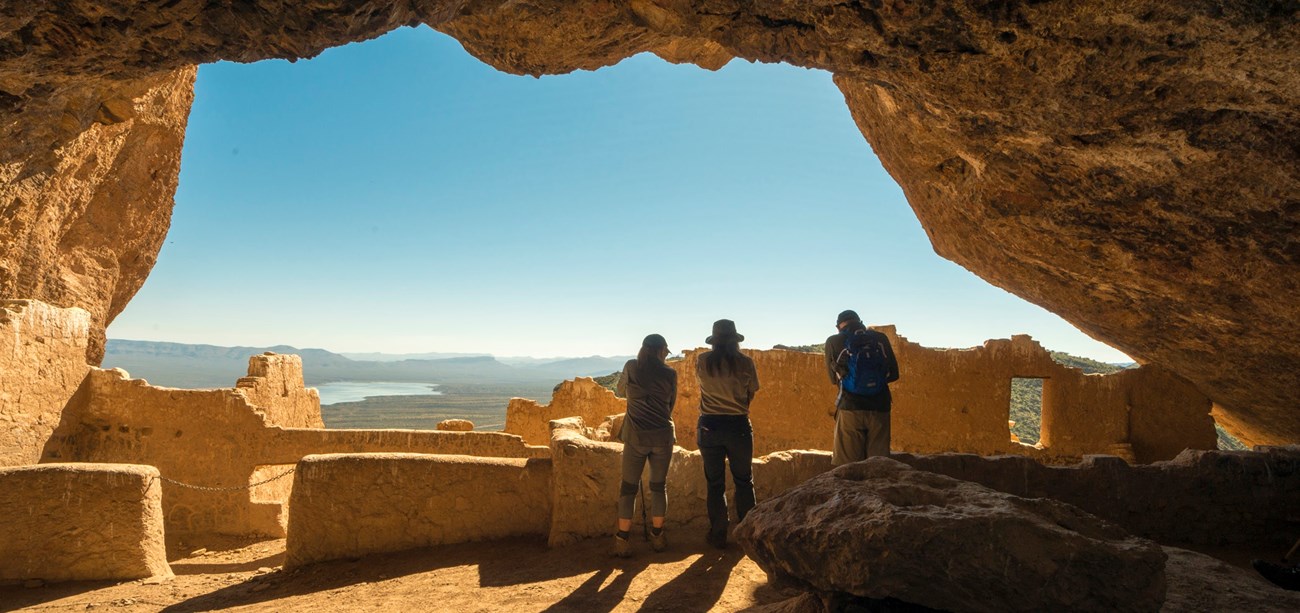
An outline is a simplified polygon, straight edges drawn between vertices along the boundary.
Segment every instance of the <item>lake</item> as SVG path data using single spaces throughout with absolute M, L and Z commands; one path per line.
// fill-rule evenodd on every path
M 393 396 L 416 396 L 439 395 L 443 393 L 436 390 L 438 384 L 426 383 L 379 382 L 353 382 L 343 381 L 322 384 L 314 386 L 319 392 L 321 405 L 361 401 L 368 397 Z

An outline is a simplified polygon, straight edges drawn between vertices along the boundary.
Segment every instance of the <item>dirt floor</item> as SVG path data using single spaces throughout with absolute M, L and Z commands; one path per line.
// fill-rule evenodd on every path
M 607 541 L 593 540 L 551 551 L 542 539 L 457 545 L 325 563 L 284 572 L 284 540 L 255 541 L 232 539 L 211 540 L 198 544 L 172 544 L 175 578 L 166 581 L 76 582 L 25 588 L 20 586 L 0 587 L 0 611 L 153 611 L 182 612 L 215 610 L 308 612 L 339 611 L 452 611 L 463 613 L 482 611 L 584 611 L 734 611 L 785 598 L 767 585 L 765 575 L 735 544 L 723 552 L 683 537 L 668 551 L 654 554 L 645 542 L 636 542 L 636 555 L 626 561 L 609 557 Z
M 732 611 L 779 602 L 789 597 L 768 586 L 764 572 L 735 545 L 721 552 L 681 534 L 669 551 L 655 554 L 634 534 L 635 556 L 625 561 L 608 556 L 609 543 L 602 538 L 551 550 L 539 539 L 462 544 L 323 563 L 288 571 L 282 569 L 285 541 L 212 537 L 196 543 L 173 542 L 168 545 L 175 578 L 164 581 L 76 582 L 47 585 L 0 587 L 0 611 L 188 612 L 217 610 L 294 612 L 381 611 L 412 613 L 428 611 L 491 612 Z M 1300 611 L 1300 593 L 1280 591 L 1249 570 L 1249 560 L 1264 553 L 1241 547 L 1201 549 L 1213 558 L 1167 547 L 1169 591 L 1164 611 Z

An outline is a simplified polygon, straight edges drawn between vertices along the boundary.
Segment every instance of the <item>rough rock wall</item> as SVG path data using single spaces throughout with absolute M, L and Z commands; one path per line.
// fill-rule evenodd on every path
M 285 428 L 274 425 L 268 415 L 287 415 L 291 410 L 254 405 L 244 389 L 184 390 L 149 386 L 145 381 L 129 379 L 125 371 L 92 369 L 64 412 L 63 420 L 46 449 L 44 461 L 116 462 L 155 465 L 163 477 L 190 485 L 233 488 L 247 486 L 262 465 L 295 465 L 303 456 L 320 453 L 387 452 L 445 453 L 497 457 L 537 457 L 549 454 L 545 447 L 527 447 L 519 437 L 499 433 L 406 431 L 400 430 L 328 430 L 312 428 Z M 164 483 L 163 501 L 168 533 L 206 532 L 284 536 L 283 498 L 268 500 L 278 490 L 264 486 L 255 497 L 249 490 L 209 491 Z M 294 395 L 271 394 L 272 401 L 286 400 L 293 406 Z
M 927 348 L 899 336 L 892 326 L 879 326 L 890 338 L 900 363 L 900 379 L 891 385 L 893 449 L 918 453 L 959 452 L 985 454 L 1017 453 L 1044 460 L 1075 459 L 1090 453 L 1123 454 L 1144 463 L 1172 458 L 1184 449 L 1215 449 L 1216 439 L 1209 400 L 1186 381 L 1155 366 L 1145 366 L 1110 375 L 1088 375 L 1055 362 L 1047 351 L 1027 336 L 988 341 L 981 347 L 960 350 Z M 821 355 L 781 350 L 745 351 L 755 362 L 761 386 L 751 405 L 756 455 L 791 449 L 831 449 L 833 441 L 833 410 L 837 389 L 830 381 Z M 563 383 L 548 406 L 517 398 L 507 407 L 507 432 L 519 434 L 532 445 L 550 420 L 576 415 L 591 425 L 626 407 L 623 401 L 587 378 Z M 1042 444 L 1037 447 L 1012 442 L 1008 425 L 1011 379 L 1018 377 L 1044 378 Z M 695 449 L 700 397 L 695 364 L 701 350 L 693 350 L 670 364 L 678 373 L 678 393 L 674 415 L 679 446 Z
M 309 57 L 327 47 L 374 37 L 401 25 L 421 22 L 457 37 L 471 53 L 502 70 L 524 74 L 558 73 L 610 65 L 641 50 L 714 68 L 733 56 L 832 71 L 858 126 L 902 188 L 938 252 L 997 285 L 1041 305 L 1144 362 L 1160 363 L 1193 382 L 1223 407 L 1225 426 L 1250 445 L 1300 441 L 1294 390 L 1300 389 L 1300 308 L 1291 297 L 1300 293 L 1300 112 L 1300 29 L 1294 28 L 1300 9 L 1292 0 L 1166 2 L 1162 0 L 849 2 L 838 3 L 665 0 L 397 1 L 121 4 L 11 2 L 0 13 L 0 161 L 6 181 L 0 187 L 4 219 L 23 219 L 17 241 L 0 256 L 0 297 L 32 297 L 81 306 L 94 314 L 98 333 L 142 281 L 165 231 L 179 140 L 161 134 L 138 150 L 166 161 L 158 178 L 112 168 L 128 181 L 106 180 L 94 195 L 110 218 L 127 218 L 130 207 L 148 208 L 111 249 L 82 248 L 62 230 L 77 225 L 80 198 L 59 191 L 85 166 L 68 144 L 97 138 L 101 119 L 112 124 L 145 93 L 185 83 L 193 63 Z M 188 101 L 180 87 L 159 115 L 180 118 Z
M 0 509 L 4 509 L 4 520 L 0 522 L 0 583 L 34 579 L 49 581 L 86 580 L 124 580 L 173 576 L 166 555 L 158 469 L 148 466 L 111 464 L 48 464 L 0 469 Z
M 973 483 L 914 468 L 888 458 L 878 457 L 837 467 L 755 507 L 734 532 L 747 554 L 766 572 L 770 585 L 777 589 L 797 588 L 817 594 L 826 602 L 845 602 L 844 595 L 908 603 L 897 609 L 965 613 L 1068 611 L 1080 613 L 1158 613 L 1166 594 L 1165 555 L 1159 545 L 1058 500 L 1014 496 Z M 859 610 L 852 606 L 826 606 L 826 610 Z
M 526 535 L 545 536 L 550 522 L 550 461 L 545 459 L 517 459 L 391 453 L 383 454 L 336 454 L 304 456 L 295 475 L 286 548 L 286 568 L 324 560 L 358 557 L 365 554 Z
M 60 421 L 63 409 L 89 370 L 85 357 L 90 325 L 90 314 L 79 308 L 56 308 L 38 301 L 0 301 L 0 467 L 39 463 L 44 446 Z
M 0 135 L 19 138 L 0 147 L 0 237 L 0 298 L 35 298 L 58 306 L 83 308 L 92 314 L 91 338 L 85 356 L 96 365 L 104 356 L 104 329 L 124 308 L 148 277 L 169 226 L 196 69 L 189 67 L 127 82 L 103 80 L 57 88 L 38 83 L 29 88 L 49 93 L 32 104 L 6 93 L 6 79 L 0 79 Z
M 1259 546 L 1276 546 L 1280 552 L 1295 542 L 1295 509 L 1300 508 L 1300 445 L 1286 448 L 1263 448 L 1258 452 L 1186 451 L 1171 461 L 1133 467 L 1114 458 L 1090 457 L 1075 466 L 1048 467 L 1025 458 L 1008 456 L 987 458 L 963 454 L 916 455 L 896 454 L 890 457 L 923 470 L 936 472 L 1025 498 L 1050 498 L 1066 502 L 1121 526 L 1132 533 L 1167 544 L 1224 546 L 1249 543 Z

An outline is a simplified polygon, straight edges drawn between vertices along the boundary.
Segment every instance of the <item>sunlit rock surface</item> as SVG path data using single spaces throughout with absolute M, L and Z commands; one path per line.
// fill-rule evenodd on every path
M 208 3 L 189 0 L 159 4 L 0 1 L 0 234 L 0 298 L 35 298 L 91 311 L 98 337 L 149 273 L 168 224 L 194 63 L 309 57 L 330 46 L 372 38 L 399 26 L 423 22 L 458 38 L 473 55 L 507 72 L 537 74 L 599 68 L 641 51 L 714 69 L 732 57 L 831 70 L 862 133 L 902 188 L 940 255 L 1037 304 L 1143 361 L 1158 362 L 1192 381 L 1220 405 L 1215 416 L 1245 443 L 1300 442 L 1300 382 L 1300 183 L 1300 33 L 1295 2 L 1158 1 L 847 2 L 841 3 L 656 0 L 493 2 L 304 2 Z M 103 350 L 96 340 L 88 352 L 95 361 Z
M 879 599 L 891 598 L 944 611 L 1159 611 L 1165 597 L 1165 555 L 1156 543 L 1129 535 L 1125 530 L 1067 504 L 1052 500 L 1021 498 L 938 474 L 918 470 L 886 458 L 875 458 L 838 467 L 759 504 L 735 530 L 736 538 L 776 585 L 794 587 L 826 596 L 839 594 Z

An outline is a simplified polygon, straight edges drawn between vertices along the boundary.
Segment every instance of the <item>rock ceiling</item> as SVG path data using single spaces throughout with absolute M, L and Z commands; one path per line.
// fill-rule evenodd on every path
M 90 358 L 102 352 L 102 331 L 144 282 L 168 228 L 195 66 L 208 61 L 311 57 L 328 47 L 375 37 L 400 26 L 423 23 L 457 38 L 469 52 L 503 72 L 544 75 L 607 66 L 641 51 L 714 69 L 731 58 L 789 64 L 832 71 L 861 132 L 900 185 L 938 253 L 1005 289 L 1059 314 L 1086 332 L 1144 361 L 1161 363 L 1194 382 L 1219 404 L 1215 417 L 1248 443 L 1300 442 L 1300 76 L 1300 4 L 1290 0 L 1231 2 L 1201 0 L 811 1 L 644 0 L 617 1 L 173 0 L 158 2 L 0 0 L 0 288 L 0 298 L 36 298 L 89 310 L 100 330 Z

